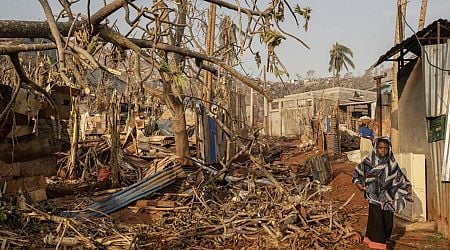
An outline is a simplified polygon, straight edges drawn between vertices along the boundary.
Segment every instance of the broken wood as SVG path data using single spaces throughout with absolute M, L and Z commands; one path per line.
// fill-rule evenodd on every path
M 150 207 L 169 208 L 174 208 L 175 206 L 175 202 L 166 200 L 167 201 L 160 200 L 162 201 L 150 200 L 138 200 L 136 203 L 136 207 L 144 208 L 145 207 Z

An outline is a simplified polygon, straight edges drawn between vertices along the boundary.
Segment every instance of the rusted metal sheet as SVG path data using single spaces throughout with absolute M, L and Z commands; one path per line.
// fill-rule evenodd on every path
M 318 180 L 321 184 L 325 184 L 330 181 L 332 177 L 331 164 L 329 160 L 328 154 L 324 153 L 322 154 L 317 156 L 309 160 L 309 162 L 311 166 L 311 173 L 313 177 L 313 180 Z

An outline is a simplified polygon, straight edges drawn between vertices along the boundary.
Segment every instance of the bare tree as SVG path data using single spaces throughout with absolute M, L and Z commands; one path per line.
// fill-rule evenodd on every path
M 105 1 L 105 5 L 91 15 L 89 1 L 59 1 L 61 5 L 56 16 L 46 0 L 40 0 L 47 21 L 0 20 L 0 38 L 41 38 L 50 39 L 49 43 L 13 44 L 0 44 L 0 54 L 12 56 L 22 52 L 57 49 L 57 75 L 53 82 L 46 81 L 42 82 L 49 90 L 53 85 L 84 86 L 84 71 L 99 68 L 106 72 L 124 77 L 135 95 L 144 89 L 148 93 L 163 100 L 173 114 L 173 130 L 176 142 L 176 152 L 183 164 L 189 164 L 185 157 L 189 152 L 185 115 L 185 98 L 190 95 L 203 101 L 205 71 L 211 74 L 212 80 L 223 85 L 231 79 L 243 83 L 271 100 L 270 96 L 265 91 L 261 80 L 241 73 L 236 69 L 244 52 L 250 50 L 261 63 L 260 52 L 253 49 L 256 38 L 267 45 L 267 68 L 279 77 L 287 73 L 276 53 L 275 49 L 286 37 L 291 37 L 306 47 L 302 40 L 283 29 L 281 23 L 290 15 L 299 26 L 298 16 L 304 18 L 306 30 L 311 11 L 308 7 L 290 6 L 287 1 L 276 0 L 268 2 L 246 1 L 239 1 L 235 3 L 219 0 L 187 1 L 159 1 L 147 2 L 141 6 L 137 5 L 134 0 L 121 0 Z M 218 35 L 211 38 L 219 47 L 208 52 L 205 47 L 208 25 L 214 25 L 219 23 L 221 29 Z M 205 16 L 205 2 L 222 7 L 217 14 L 218 22 L 208 22 Z M 49 94 L 32 80 L 21 80 L 27 85 L 45 95 Z M 87 6 L 87 14 L 75 15 L 72 9 L 77 4 Z M 124 12 L 123 19 L 111 22 L 107 19 L 121 8 Z M 161 87 L 152 87 L 143 83 L 148 80 L 158 80 Z M 208 101 L 212 100 L 223 86 L 219 85 L 213 91 Z M 119 26 L 127 26 L 127 32 L 119 32 Z M 15 63 L 15 67 L 24 67 L 19 63 Z

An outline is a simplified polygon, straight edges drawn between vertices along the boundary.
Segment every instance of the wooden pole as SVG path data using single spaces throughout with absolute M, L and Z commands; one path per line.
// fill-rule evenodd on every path
M 384 75 L 380 75 L 373 78 L 376 82 L 377 94 L 377 101 L 376 112 L 378 116 L 378 136 L 382 136 L 383 135 L 382 130 L 382 120 L 383 122 L 382 113 L 382 104 L 381 85 L 381 79 L 385 77 Z
M 79 97 L 72 97 L 71 95 L 71 101 L 72 101 L 71 105 L 70 120 L 71 126 L 70 151 L 69 162 L 67 176 L 70 179 L 74 179 L 76 178 L 76 174 L 75 170 L 78 164 L 77 163 L 78 146 L 79 134 L 79 112 L 77 98 Z M 70 90 L 70 96 L 72 93 L 71 88 Z
M 250 118 L 249 123 L 250 121 L 250 127 L 253 128 L 254 126 L 254 95 L 253 97 L 254 93 L 252 92 L 254 92 L 253 88 L 250 88 Z
M 398 61 L 394 59 L 392 70 L 392 91 L 391 96 L 392 100 L 391 105 L 391 134 L 392 148 L 394 153 L 399 153 L 399 140 L 398 111 L 399 113 L 398 106 Z M 394 44 L 398 44 L 402 42 L 404 37 L 406 10 L 407 0 L 397 0 L 397 6 L 396 27 Z M 399 60 L 403 60 L 403 58 L 399 58 L 396 54 L 395 58 Z
M 264 101 L 264 130 L 266 135 L 269 135 L 269 121 L 268 117 L 269 113 L 269 106 L 267 98 L 264 96 L 263 95 Z M 268 66 L 264 65 L 264 70 L 263 75 L 264 79 L 264 88 L 267 89 L 267 81 L 266 79 L 267 67 Z
M 110 125 L 109 130 L 110 128 L 111 142 L 111 150 L 110 163 L 112 182 L 112 186 L 116 187 L 120 185 L 120 172 L 118 159 L 120 143 L 119 136 L 117 120 L 118 120 L 117 97 L 117 93 L 115 89 L 111 98 L 110 107 Z
M 428 0 L 422 0 L 421 8 L 420 13 L 418 29 L 418 31 L 421 31 L 424 27 L 426 17 L 427 7 Z
M 214 89 L 211 72 L 205 71 L 204 81 L 206 88 L 206 98 L 207 102 L 205 102 L 205 107 L 206 111 L 203 116 L 203 132 L 202 139 L 203 137 L 204 158 L 205 162 L 210 163 L 212 157 L 210 154 L 211 150 L 210 149 L 211 145 L 210 140 L 211 142 L 208 120 L 207 114 L 211 107 L 212 102 L 214 97 L 213 93 Z M 211 3 L 209 8 L 208 19 L 208 25 L 206 38 L 207 54 L 210 56 L 212 56 L 214 52 L 215 22 L 216 18 L 216 4 Z

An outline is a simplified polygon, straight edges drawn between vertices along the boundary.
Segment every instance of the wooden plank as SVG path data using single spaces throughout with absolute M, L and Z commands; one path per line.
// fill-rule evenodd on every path
M 174 201 L 166 200 L 162 200 L 158 201 L 154 200 L 138 200 L 136 203 L 136 207 L 138 207 L 142 208 L 151 206 L 152 207 L 160 207 L 173 208 L 175 207 L 175 203 Z
M 41 188 L 41 189 L 36 190 L 28 193 L 32 201 L 37 202 L 38 202 L 42 201 L 47 200 L 46 190 L 45 188 Z

